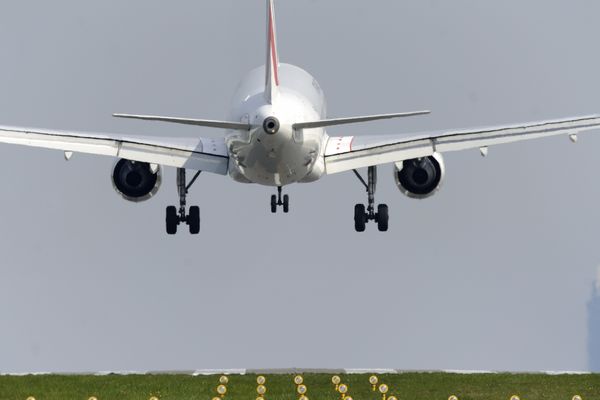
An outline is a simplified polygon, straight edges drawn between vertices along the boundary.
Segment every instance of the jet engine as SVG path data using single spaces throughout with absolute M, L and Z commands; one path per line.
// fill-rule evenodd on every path
M 115 164 L 112 176 L 113 187 L 125 200 L 133 202 L 140 202 L 148 200 L 156 194 L 160 187 L 162 179 L 160 166 L 142 162 L 137 162 L 124 159 L 120 159 Z
M 420 199 L 424 199 L 429 197 L 436 193 L 440 188 L 445 175 L 445 166 L 442 154 L 435 153 L 431 156 L 403 161 L 395 164 L 394 172 L 396 184 L 402 193 L 411 198 Z

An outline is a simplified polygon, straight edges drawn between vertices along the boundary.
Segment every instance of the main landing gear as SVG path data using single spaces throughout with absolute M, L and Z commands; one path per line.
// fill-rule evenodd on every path
M 388 230 L 389 213 L 387 205 L 381 204 L 377 206 L 377 212 L 375 212 L 375 195 L 377 180 L 377 166 L 368 167 L 368 182 L 366 182 L 357 170 L 353 170 L 358 179 L 362 182 L 366 189 L 368 194 L 368 206 L 366 207 L 362 204 L 355 205 L 354 213 L 355 229 L 358 232 L 365 232 L 367 221 L 376 221 L 379 231 L 384 232 Z
M 289 197 L 287 194 L 282 197 L 282 188 L 280 185 L 277 189 L 279 194 L 275 195 L 271 195 L 271 212 L 276 214 L 278 206 L 283 206 L 283 210 L 284 214 L 289 212 Z
M 186 182 L 186 170 L 183 168 L 177 168 L 177 185 L 179 197 L 179 210 L 174 206 L 167 207 L 166 212 L 166 230 L 169 235 L 173 235 L 177 233 L 178 224 L 185 223 L 189 226 L 189 230 L 191 234 L 198 234 L 200 231 L 200 210 L 198 206 L 191 206 L 189 209 L 189 213 L 186 214 L 186 197 L 191 187 L 195 182 L 201 173 L 203 171 L 198 171 L 188 185 Z

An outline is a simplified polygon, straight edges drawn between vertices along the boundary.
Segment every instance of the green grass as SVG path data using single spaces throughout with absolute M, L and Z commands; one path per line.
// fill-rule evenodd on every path
M 509 400 L 511 396 L 516 394 L 523 400 L 571 400 L 577 393 L 585 400 L 600 400 L 600 375 L 561 375 L 555 376 L 532 374 L 476 374 L 472 375 L 437 373 L 378 374 L 380 383 L 386 383 L 390 388 L 389 395 L 394 395 L 400 400 L 447 400 L 450 395 L 456 395 L 461 400 Z M 154 395 L 161 400 L 192 400 L 196 399 L 211 400 L 216 394 L 219 376 L 158 375 L 98 376 L 67 376 L 50 375 L 46 376 L 0 376 L 0 400 L 24 400 L 31 395 L 37 400 L 87 400 L 91 395 L 101 400 L 147 400 Z M 265 400 L 298 400 L 292 375 L 267 375 Z M 304 374 L 304 381 L 308 389 L 309 400 L 338 400 L 341 396 L 335 392 L 331 380 L 331 374 Z M 256 400 L 256 375 L 230 375 L 225 400 Z M 381 395 L 373 392 L 368 381 L 369 375 L 340 375 L 343 383 L 349 384 L 349 394 L 355 400 L 381 400 Z

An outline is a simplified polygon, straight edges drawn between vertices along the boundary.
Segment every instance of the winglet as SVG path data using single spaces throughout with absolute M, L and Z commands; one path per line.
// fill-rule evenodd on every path
M 267 50 L 266 73 L 265 96 L 268 103 L 272 104 L 276 97 L 279 84 L 280 86 L 279 71 L 279 59 L 277 49 L 276 31 L 274 9 L 274 0 L 267 0 Z

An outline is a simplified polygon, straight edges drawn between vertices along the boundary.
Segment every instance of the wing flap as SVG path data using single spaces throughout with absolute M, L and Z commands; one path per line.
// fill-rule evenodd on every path
M 600 128 L 600 114 L 582 117 L 476 129 L 443 131 L 432 133 L 403 134 L 391 136 L 367 137 L 333 137 L 329 139 L 325 154 L 326 170 L 328 174 L 336 173 L 370 166 L 396 162 L 431 155 L 436 152 L 440 153 L 470 149 L 482 148 L 496 145 L 560 135 L 571 135 L 590 130 Z M 349 142 L 350 146 L 336 146 L 331 144 Z
M 228 157 L 223 139 L 203 138 L 165 138 L 103 134 L 97 134 L 48 130 L 29 128 L 7 127 L 0 127 L 0 143 L 14 144 L 77 153 L 83 153 L 115 157 L 173 167 L 204 171 L 224 175 L 228 174 Z

